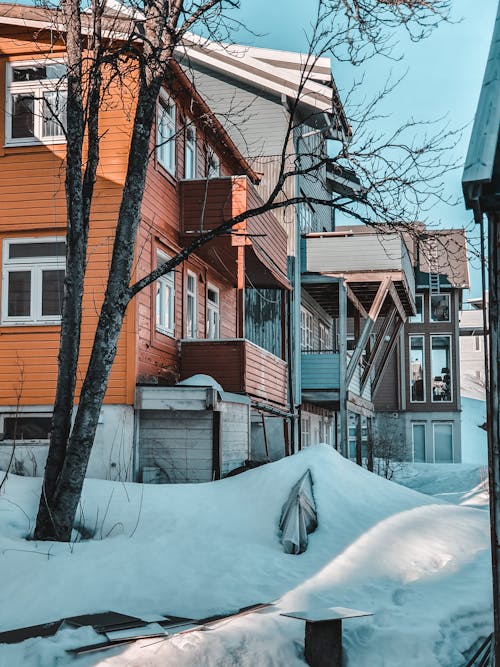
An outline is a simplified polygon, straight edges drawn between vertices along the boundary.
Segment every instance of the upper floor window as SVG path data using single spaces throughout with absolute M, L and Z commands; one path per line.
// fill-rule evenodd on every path
M 299 209 L 299 217 L 300 229 L 301 233 L 305 234 L 309 233 L 313 231 L 313 213 L 311 207 L 306 203 L 301 203 Z
M 409 336 L 409 356 L 410 378 L 410 402 L 425 402 L 425 361 L 424 336 Z
M 416 310 L 416 314 L 409 317 L 408 320 L 409 323 L 423 323 L 423 310 L 424 312 L 423 303 L 424 298 L 422 294 L 417 294 L 415 297 Z
M 190 271 L 187 272 L 186 307 L 186 334 L 188 338 L 197 338 L 197 279 L 195 274 Z
M 47 61 L 43 64 L 37 63 L 28 63 L 10 64 L 7 68 L 6 131 L 5 135 L 7 144 L 24 144 L 60 142 L 65 141 L 67 90 L 66 78 L 66 66 L 61 63 Z
M 430 322 L 450 322 L 450 294 L 444 293 L 438 294 L 430 294 Z
M 301 308 L 301 347 L 302 351 L 309 351 L 313 349 L 313 315 L 309 311 L 304 308 Z
M 175 331 L 175 273 L 171 271 L 157 279 L 156 284 L 156 329 L 162 333 L 173 336 Z M 158 250 L 157 255 L 157 266 L 161 266 L 170 258 Z
M 162 93 L 159 98 L 158 103 L 157 128 L 157 158 L 159 163 L 168 171 L 175 176 L 175 171 L 176 143 L 175 139 L 176 135 L 176 108 L 174 102 Z
M 65 241 L 55 238 L 42 238 L 38 239 L 25 239 L 3 240 L 2 307 L 2 323 L 7 324 L 42 324 L 59 323 L 62 311 L 63 289 L 65 270 Z
M 319 349 L 323 350 L 332 351 L 332 334 L 331 327 L 320 321 L 319 324 Z
M 213 151 L 209 150 L 207 156 L 207 178 L 216 178 L 220 176 L 220 160 L 217 154 Z
M 185 134 L 185 179 L 192 179 L 196 178 L 196 131 L 194 127 L 187 127 Z
M 207 289 L 207 328 L 206 337 L 209 339 L 215 339 L 219 338 L 220 332 L 220 294 L 218 289 L 212 285 L 208 284 Z
M 432 385 L 432 401 L 435 402 L 441 401 L 448 402 L 452 401 L 452 377 L 451 354 L 451 336 L 447 335 L 441 336 L 431 336 L 431 363 Z

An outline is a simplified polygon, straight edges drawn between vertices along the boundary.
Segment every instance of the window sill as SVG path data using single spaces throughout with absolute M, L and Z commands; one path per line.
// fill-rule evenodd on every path
M 156 158 L 156 168 L 159 173 L 165 177 L 168 181 L 174 185 L 178 184 L 177 183 L 177 179 L 175 173 L 175 168 L 173 173 L 166 167 Z
M 172 330 L 163 329 L 158 327 L 155 328 L 156 332 L 173 339 L 175 340 L 175 332 Z
M 41 140 L 36 138 L 26 139 L 21 139 L 17 140 L 7 139 L 4 144 L 4 148 L 10 148 L 37 147 L 57 145 L 63 145 L 67 143 L 66 138 L 62 137 L 58 137 L 56 138 L 49 138 Z

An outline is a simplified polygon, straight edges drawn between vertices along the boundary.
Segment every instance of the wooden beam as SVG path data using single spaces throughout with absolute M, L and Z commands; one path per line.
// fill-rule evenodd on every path
M 346 380 L 347 342 L 347 296 L 345 284 L 343 281 L 339 283 L 339 324 L 338 339 L 337 343 L 339 354 L 340 363 L 339 368 L 339 402 L 340 424 L 340 451 L 343 456 L 348 458 L 348 433 L 347 410 L 347 394 L 348 384 Z
M 346 283 L 347 296 L 348 298 L 362 316 L 364 319 L 368 318 L 368 313 L 355 294 L 350 286 Z
M 388 359 L 390 355 L 399 336 L 399 334 L 404 323 L 398 318 L 397 323 L 393 332 L 390 340 L 387 346 L 384 351 L 381 362 L 376 370 L 376 374 L 372 383 L 372 398 L 375 393 L 377 389 L 379 384 Z
M 399 314 L 402 321 L 405 322 L 407 318 L 407 315 L 402 304 L 397 291 L 393 283 L 390 284 L 389 291 L 395 307 L 398 311 Z
M 393 306 L 390 312 L 386 316 L 383 324 L 378 334 L 374 345 L 370 355 L 369 355 L 361 380 L 361 393 L 363 393 L 369 378 L 372 367 L 376 365 L 376 361 L 382 349 L 385 338 L 393 324 L 397 312 L 395 307 Z
M 373 328 L 389 290 L 392 278 L 390 274 L 385 274 L 380 284 L 371 306 L 362 332 L 347 367 L 346 376 L 346 387 L 350 387 L 349 386 L 362 353 L 366 345 Z

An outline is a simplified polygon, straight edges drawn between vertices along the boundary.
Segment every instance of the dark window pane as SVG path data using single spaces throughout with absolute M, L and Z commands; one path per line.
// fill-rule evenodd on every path
M 51 423 L 51 417 L 31 417 L 16 416 L 4 418 L 4 440 L 46 440 L 49 438 Z
M 51 80 L 63 78 L 66 74 L 66 68 L 65 64 L 55 63 L 53 64 L 48 64 L 45 66 L 18 66 L 13 68 L 12 73 L 12 78 L 13 82 L 18 82 L 37 81 L 45 79 L 49 79 Z
M 14 82 L 19 82 L 41 80 L 46 78 L 46 68 L 42 66 L 21 66 L 19 67 L 14 67 L 12 77 Z
M 8 275 L 8 317 L 17 317 L 30 316 L 31 278 L 31 271 L 11 271 Z
M 42 316 L 60 316 L 62 311 L 63 286 L 65 270 L 42 270 Z
M 51 242 L 29 243 L 11 243 L 9 246 L 9 259 L 44 257 L 65 257 L 66 250 L 65 241 L 53 241 Z
M 34 96 L 31 94 L 12 95 L 12 138 L 30 138 L 34 136 Z

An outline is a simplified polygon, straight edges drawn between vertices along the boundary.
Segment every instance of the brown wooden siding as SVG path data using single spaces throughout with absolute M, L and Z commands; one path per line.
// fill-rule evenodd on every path
M 181 374 L 183 379 L 199 373 L 210 375 L 219 382 L 226 391 L 237 393 L 246 393 L 258 401 L 267 401 L 282 406 L 286 406 L 286 362 L 246 340 L 238 339 L 228 340 L 182 341 Z

